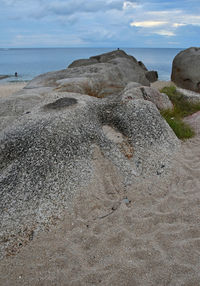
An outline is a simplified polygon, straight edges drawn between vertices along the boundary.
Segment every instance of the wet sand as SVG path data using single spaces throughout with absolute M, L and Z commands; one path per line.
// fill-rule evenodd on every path
M 101 176 L 104 188 L 88 188 L 87 192 L 79 194 L 74 201 L 73 212 L 66 212 L 61 220 L 57 221 L 50 228 L 31 238 L 30 242 L 16 255 L 7 257 L 0 262 L 0 285 L 7 286 L 17 285 L 52 286 L 78 286 L 82 285 L 125 286 L 200 286 L 200 152 L 200 111 L 185 120 L 196 129 L 196 136 L 192 139 L 182 143 L 181 150 L 174 159 L 173 166 L 169 177 L 161 180 L 155 178 L 133 185 L 124 190 L 117 181 L 113 169 L 113 178 L 107 178 L 106 169 L 102 169 Z M 97 167 L 101 171 L 101 162 L 97 162 Z

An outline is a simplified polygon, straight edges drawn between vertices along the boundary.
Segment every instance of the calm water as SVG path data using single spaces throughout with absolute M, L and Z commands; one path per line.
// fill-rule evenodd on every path
M 112 51 L 112 48 L 47 48 L 37 49 L 0 49 L 0 75 L 6 74 L 12 76 L 5 80 L 1 80 L 1 82 L 10 81 L 25 81 L 30 80 L 36 76 L 45 72 L 57 70 L 66 68 L 71 62 L 77 59 L 85 58 L 106 52 Z M 164 80 L 170 80 L 171 68 L 173 59 L 177 53 L 181 51 L 181 49 L 147 48 L 123 48 L 127 53 L 134 56 L 137 60 L 143 61 L 143 62 L 149 70 L 157 70 L 159 75 L 159 79 Z M 13 76 L 16 71 L 18 74 L 18 79 Z

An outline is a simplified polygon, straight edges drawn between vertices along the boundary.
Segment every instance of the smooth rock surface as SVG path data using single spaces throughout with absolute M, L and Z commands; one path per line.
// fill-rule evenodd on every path
M 197 92 L 200 92 L 200 48 L 194 47 L 190 48 L 182 51 L 175 57 L 173 61 L 171 79 L 177 86 L 181 88 L 186 89 Z

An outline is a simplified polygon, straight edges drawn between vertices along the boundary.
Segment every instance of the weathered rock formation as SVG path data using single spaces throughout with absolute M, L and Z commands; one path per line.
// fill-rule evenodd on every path
M 105 177 L 115 181 L 120 181 L 123 188 L 149 176 L 165 176 L 170 165 L 170 158 L 177 149 L 179 142 L 175 135 L 160 114 L 157 108 L 172 107 L 168 97 L 157 92 L 144 84 L 148 82 L 141 70 L 134 64 L 134 60 L 127 55 L 123 57 L 119 56 L 119 51 L 96 57 L 97 60 L 109 62 L 71 68 L 61 71 L 49 73 L 39 76 L 29 83 L 24 90 L 6 99 L 1 99 L 0 110 L 1 123 L 0 144 L 0 236 L 5 248 L 18 235 L 24 236 L 25 233 L 42 226 L 53 216 L 59 216 L 63 210 L 70 207 L 77 192 L 83 192 L 91 184 L 95 186 L 95 180 L 99 178 L 102 182 L 102 188 L 106 188 L 102 179 L 102 170 L 109 163 Z M 100 170 L 95 167 L 100 159 L 101 177 L 99 177 Z
M 194 47 L 187 49 L 180 52 L 174 59 L 172 67 L 172 71 L 171 78 L 174 83 L 179 87 L 185 89 L 192 90 L 190 91 L 200 92 L 200 48 Z

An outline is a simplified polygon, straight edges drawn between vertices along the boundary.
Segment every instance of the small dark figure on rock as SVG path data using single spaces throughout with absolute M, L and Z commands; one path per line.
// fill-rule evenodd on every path
M 16 71 L 15 73 L 15 77 L 18 77 L 18 73 Z

